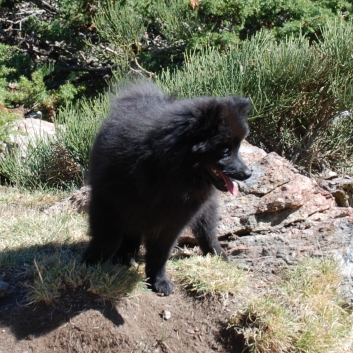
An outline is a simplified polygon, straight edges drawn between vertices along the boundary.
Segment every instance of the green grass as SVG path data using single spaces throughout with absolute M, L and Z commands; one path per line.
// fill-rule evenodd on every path
M 102 299 L 113 300 L 119 299 L 130 294 L 137 289 L 142 289 L 144 285 L 138 267 L 128 268 L 126 266 L 114 265 L 110 263 L 106 263 L 101 265 L 87 267 L 86 265 L 81 265 L 78 258 L 61 252 L 59 256 L 56 254 L 43 256 L 37 261 L 35 257 L 33 261 L 34 265 L 24 271 L 25 278 L 34 278 L 32 284 L 25 284 L 30 290 L 27 296 L 30 304 L 43 303 L 47 305 L 51 305 L 60 298 L 61 293 L 68 289 L 76 290 L 80 288 L 86 288 L 87 292 L 97 295 Z
M 230 319 L 230 324 L 236 331 L 237 335 L 242 336 L 246 348 L 251 352 L 255 353 L 269 352 L 274 353 L 287 352 L 291 352 L 292 344 L 292 332 L 296 330 L 295 322 L 293 322 L 290 310 L 280 303 L 278 303 L 276 299 L 269 296 L 264 296 L 266 297 L 253 299 L 244 310 L 240 311 Z

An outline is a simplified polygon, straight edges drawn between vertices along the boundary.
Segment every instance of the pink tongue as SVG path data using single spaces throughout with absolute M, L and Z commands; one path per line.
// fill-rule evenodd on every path
M 228 191 L 235 197 L 236 197 L 238 193 L 238 189 L 237 188 L 228 177 L 228 176 L 224 174 L 224 173 L 219 170 L 218 169 L 218 173 L 222 178 L 226 185 Z

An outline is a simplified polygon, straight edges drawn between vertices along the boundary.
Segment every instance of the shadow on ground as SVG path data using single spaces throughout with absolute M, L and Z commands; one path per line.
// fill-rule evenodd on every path
M 74 244 L 60 244 L 52 243 L 41 246 L 34 246 L 15 250 L 3 251 L 0 257 L 0 266 L 3 267 L 7 260 L 11 258 L 21 259 L 12 268 L 5 272 L 5 276 L 1 279 L 11 284 L 10 288 L 4 297 L 0 298 L 0 327 L 8 327 L 13 333 L 18 340 L 25 339 L 31 339 L 31 336 L 40 336 L 48 333 L 68 322 L 77 315 L 83 312 L 91 309 L 99 311 L 103 316 L 109 320 L 116 326 L 122 325 L 125 322 L 112 303 L 102 298 L 87 291 L 88 287 L 84 285 L 80 287 L 73 289 L 68 286 L 60 292 L 60 296 L 55 301 L 53 305 L 47 306 L 43 304 L 39 304 L 33 305 L 28 302 L 27 294 L 31 285 L 33 278 L 23 275 L 23 271 L 18 270 L 32 265 L 35 258 L 42 256 L 57 254 L 59 259 L 61 254 L 66 254 L 61 258 L 70 259 L 79 258 L 86 243 L 82 242 Z

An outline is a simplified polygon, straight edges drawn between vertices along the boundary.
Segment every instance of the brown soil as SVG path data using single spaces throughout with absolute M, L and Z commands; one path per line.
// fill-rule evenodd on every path
M 156 294 L 149 291 L 144 291 L 133 297 L 123 299 L 114 303 L 104 302 L 83 290 L 74 292 L 63 293 L 59 304 L 54 307 L 36 306 L 25 305 L 23 291 L 8 293 L 0 302 L 0 353 L 32 353 L 36 352 L 40 353 L 53 352 L 64 353 L 117 352 L 121 353 L 134 352 L 168 353 L 185 352 L 241 352 L 243 348 L 241 342 L 230 342 L 231 335 L 227 330 L 227 321 L 237 304 L 235 300 L 199 300 L 186 296 L 184 291 L 176 286 L 175 293 L 168 297 L 160 297 Z M 172 315 L 167 321 L 163 317 L 163 313 L 166 309 Z

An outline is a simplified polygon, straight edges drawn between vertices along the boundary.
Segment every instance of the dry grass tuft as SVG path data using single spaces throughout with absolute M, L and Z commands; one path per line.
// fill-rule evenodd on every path
M 253 353 L 262 353 L 269 352 L 278 353 L 282 352 L 317 353 L 341 353 L 348 352 L 353 342 L 352 319 L 352 311 L 343 308 L 339 289 L 342 279 L 337 263 L 329 259 L 310 258 L 301 262 L 293 269 L 287 271 L 286 278 L 277 284 L 267 297 L 253 299 L 244 310 L 239 312 L 230 319 L 230 329 L 234 329 L 237 335 L 241 335 L 248 350 Z
M 291 312 L 284 306 L 279 303 L 274 299 L 270 297 L 258 298 L 252 301 L 245 310 L 238 312 L 230 321 L 230 325 L 235 329 L 237 334 L 242 336 L 246 346 L 250 352 L 258 353 L 269 352 L 274 353 L 291 352 L 292 342 L 292 332 L 296 330 L 295 324 L 291 319 Z
M 88 292 L 96 295 L 100 297 L 104 300 L 115 300 L 131 294 L 134 290 L 143 288 L 144 283 L 137 267 L 128 268 L 124 266 L 107 263 L 93 267 L 89 267 L 82 265 L 75 259 L 61 259 L 56 256 L 42 258 L 39 264 L 34 260 L 35 268 L 31 268 L 26 271 L 26 277 L 33 277 L 34 281 L 27 286 L 30 290 L 27 296 L 29 303 L 33 304 L 42 303 L 47 305 L 51 305 L 60 298 L 62 292 L 68 289 L 75 290 L 83 288 Z
M 199 297 L 212 296 L 216 295 L 220 296 L 237 293 L 247 285 L 247 276 L 244 271 L 237 268 L 233 265 L 225 261 L 221 257 L 208 255 L 206 256 L 195 256 L 185 259 L 171 261 L 167 264 L 171 268 L 173 277 L 189 292 Z

